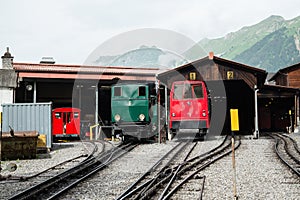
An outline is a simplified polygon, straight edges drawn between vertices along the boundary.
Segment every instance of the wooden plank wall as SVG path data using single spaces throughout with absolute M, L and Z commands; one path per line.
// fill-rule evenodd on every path
M 257 78 L 254 74 L 241 69 L 234 68 L 231 66 L 225 66 L 218 64 L 215 63 L 211 61 L 209 62 L 202 63 L 200 65 L 194 66 L 189 66 L 180 70 L 179 72 L 173 72 L 171 76 L 167 80 L 169 88 L 173 81 L 184 80 L 186 80 L 189 76 L 190 71 L 191 72 L 195 72 L 197 75 L 197 80 L 212 81 L 223 80 L 244 80 L 246 83 L 250 88 L 254 88 L 254 85 L 257 85 Z
M 300 88 L 300 69 L 293 71 L 289 73 L 288 74 L 288 84 L 287 86 L 295 88 Z
M 197 69 L 200 73 L 204 79 L 205 81 L 220 80 L 244 80 L 250 88 L 254 88 L 254 85 L 257 85 L 257 80 L 256 76 L 252 73 L 245 71 L 244 70 L 235 68 L 231 66 L 226 66 L 218 64 L 212 63 L 202 66 L 197 66 Z

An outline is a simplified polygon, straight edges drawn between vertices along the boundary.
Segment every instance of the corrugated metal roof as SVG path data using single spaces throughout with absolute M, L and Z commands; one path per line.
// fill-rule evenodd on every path
M 43 64 L 23 63 L 13 63 L 13 67 L 16 71 L 17 72 L 42 72 L 63 73 L 100 73 L 121 74 L 127 73 L 134 74 L 149 74 L 149 75 L 158 73 L 161 70 L 158 68 L 145 68 L 123 67 L 110 67 L 96 66 L 74 65 L 49 64 Z
M 156 73 L 157 74 L 167 69 L 151 68 L 143 68 L 110 66 L 109 67 L 101 66 L 72 65 L 52 64 L 45 64 L 23 63 L 13 63 L 13 67 L 18 74 L 18 77 L 23 78 L 59 79 L 73 79 L 110 80 L 115 78 L 119 78 L 123 80 L 149 80 L 154 81 L 156 77 Z

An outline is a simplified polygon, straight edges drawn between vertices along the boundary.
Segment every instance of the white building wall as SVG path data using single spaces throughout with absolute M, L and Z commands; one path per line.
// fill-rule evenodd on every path
M 2 108 L 2 104 L 5 103 L 13 103 L 14 101 L 14 93 L 12 88 L 0 88 L 0 111 L 1 113 L 3 109 Z

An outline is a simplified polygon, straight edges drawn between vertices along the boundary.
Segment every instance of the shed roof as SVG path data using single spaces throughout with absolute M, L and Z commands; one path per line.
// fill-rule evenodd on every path
M 168 71 L 162 72 L 158 74 L 158 77 L 161 78 L 167 77 L 171 74 L 177 71 L 177 72 L 189 67 L 196 66 L 200 64 L 203 64 L 207 62 L 214 62 L 214 63 L 230 67 L 235 69 L 245 71 L 254 74 L 260 80 L 262 84 L 264 83 L 267 76 L 267 72 L 265 70 L 253 67 L 240 63 L 229 60 L 215 56 L 214 56 L 212 52 L 211 51 L 210 55 L 203 58 L 189 63 L 173 69 Z
M 258 94 L 259 98 L 268 98 L 281 97 L 279 98 L 288 97 L 294 97 L 295 95 L 299 95 L 300 89 L 277 85 L 265 85 L 259 90 Z
M 267 75 L 267 72 L 265 70 L 253 67 L 240 63 L 229 60 L 215 56 L 211 57 L 210 56 L 206 56 L 206 57 L 200 59 L 186 64 L 168 71 L 162 72 L 159 75 L 159 76 L 163 76 L 169 73 L 172 73 L 172 71 L 179 71 L 184 68 L 198 64 L 200 64 L 206 62 L 210 60 L 214 61 L 216 63 L 225 64 L 229 65 L 234 68 L 251 72 L 256 72 L 261 74 L 265 76 Z
M 269 79 L 269 81 L 271 81 L 275 80 L 278 76 L 283 75 L 287 75 L 287 73 L 300 69 L 300 63 L 299 63 L 292 65 L 285 68 L 283 68 L 277 71 L 274 76 Z

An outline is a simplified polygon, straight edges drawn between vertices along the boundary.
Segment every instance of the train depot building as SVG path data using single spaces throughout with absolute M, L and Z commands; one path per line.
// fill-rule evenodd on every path
M 140 80 L 155 81 L 155 75 L 159 69 L 136 69 L 117 67 L 104 67 L 92 66 L 70 65 L 61 65 L 45 63 L 40 64 L 14 63 L 14 68 L 18 74 L 19 82 L 19 86 L 16 90 L 15 99 L 15 103 L 27 102 L 25 103 L 48 102 L 52 102 L 53 108 L 66 107 L 73 107 L 80 108 L 81 110 L 82 121 L 92 125 L 100 123 L 100 124 L 105 125 L 109 124 L 111 116 L 110 111 L 111 104 L 110 99 L 111 92 L 110 87 L 121 79 L 127 81 L 135 81 Z
M 230 109 L 238 109 L 239 118 L 240 134 L 251 135 L 257 138 L 262 131 L 296 131 L 299 124 L 299 109 L 300 63 L 280 70 L 267 81 L 267 71 L 228 60 L 215 56 L 210 52 L 208 56 L 176 68 L 168 70 L 161 70 L 157 68 L 111 67 L 56 64 L 52 62 L 30 63 L 23 63 L 13 62 L 13 56 L 7 51 L 2 58 L 0 94 L 1 98 L 0 103 L 31 103 L 52 102 L 52 108 L 67 107 L 76 107 L 82 110 L 81 117 L 82 123 L 86 123 L 90 126 L 97 124 L 105 127 L 110 125 L 111 119 L 111 86 L 119 81 L 155 81 L 165 85 L 167 89 L 171 87 L 172 82 L 182 80 L 204 80 L 210 93 L 211 105 L 211 127 L 208 133 L 213 136 L 230 133 Z M 7 73 L 11 76 L 10 81 L 4 81 Z
M 230 109 L 238 109 L 239 119 L 239 134 L 253 135 L 258 138 L 260 131 L 294 131 L 294 128 L 298 126 L 299 120 L 299 91 L 300 85 L 298 81 L 298 85 L 293 82 L 293 87 L 288 86 L 288 82 L 297 80 L 297 69 L 300 75 L 299 64 L 282 70 L 285 72 L 294 69 L 293 74 L 290 79 L 286 77 L 285 85 L 275 85 L 283 82 L 269 82 L 272 84 L 266 84 L 267 72 L 264 70 L 245 65 L 218 57 L 211 53 L 206 57 L 195 61 L 171 70 L 159 74 L 158 78 L 168 86 L 175 80 L 181 80 L 193 78 L 197 80 L 204 80 L 210 92 L 212 105 L 211 116 L 211 122 L 210 135 L 218 134 L 227 134 L 231 132 L 230 115 Z M 270 81 L 278 77 L 283 72 L 278 72 Z

